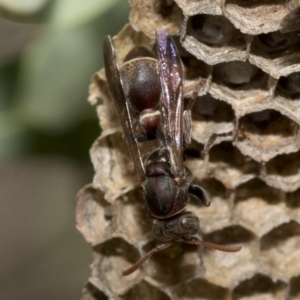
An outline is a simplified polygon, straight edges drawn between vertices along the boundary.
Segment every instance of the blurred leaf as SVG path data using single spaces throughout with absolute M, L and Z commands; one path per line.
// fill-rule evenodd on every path
M 0 0 L 0 6 L 1 6 L 6 9 L 12 13 L 21 14 L 33 14 L 37 12 L 43 7 L 44 7 L 49 0 Z
M 14 158 L 24 152 L 24 148 L 28 141 L 24 127 L 17 121 L 13 112 L 2 112 L 0 115 L 0 162 L 9 160 Z
M 1 18 L 0 19 L 0 44 L 6 47 L 0 47 L 0 66 L 4 65 L 8 63 L 17 57 L 24 48 L 37 34 L 40 29 L 41 31 L 41 26 L 34 24 L 28 24 L 20 23 Z
M 99 15 L 104 13 L 110 8 L 116 5 L 120 1 L 116 0 L 89 0 L 85 1 L 79 0 L 56 0 L 52 13 L 51 21 L 55 24 L 64 27 L 74 27 L 80 25 L 89 21 L 93 19 Z
M 16 63 L 10 63 L 12 64 L 7 64 L 4 66 L 0 67 L 0 111 L 9 109 L 11 107 L 12 103 L 11 99 L 12 99 L 14 91 L 15 85 L 15 80 L 18 70 L 18 64 Z
M 44 33 L 28 50 L 23 59 L 21 78 L 21 83 L 18 89 L 17 99 L 20 105 L 18 108 L 28 123 L 34 126 L 38 125 L 42 129 L 59 129 L 68 126 L 75 120 L 79 108 L 85 100 L 87 96 L 87 88 L 89 84 L 89 79 L 98 66 L 97 60 L 100 46 L 89 27 L 90 26 L 86 26 L 66 31 L 60 31 L 49 28 Z
M 17 73 L 18 68 L 18 64 L 14 63 L 15 64 L 9 64 L 4 67 L 0 68 L 0 163 L 2 159 L 6 161 L 13 158 L 23 152 L 26 141 L 26 136 L 25 132 L 26 130 L 19 121 L 13 110 L 13 104 L 11 100 L 14 92 L 15 84 L 14 80 Z
M 63 133 L 47 132 L 36 129 L 30 131 L 31 148 L 31 152 L 35 154 L 50 155 L 54 155 L 68 157 L 87 165 L 89 168 L 91 179 L 93 174 L 92 166 L 90 162 L 89 149 L 95 140 L 99 135 L 100 129 L 99 131 L 98 119 L 94 117 L 95 118 L 83 119 L 80 123 L 78 121 L 75 126 L 64 132 Z M 90 107 L 91 111 L 94 109 Z
M 9 112 L 5 111 L 0 114 L 0 140 L 3 141 L 3 139 L 13 135 L 17 134 L 23 131 L 21 128 L 20 124 L 17 123 L 14 117 L 13 112 Z M 5 143 L 1 142 L 1 146 Z
M 118 6 L 114 7 L 99 19 L 80 27 L 72 28 L 65 30 L 59 30 L 56 26 L 46 28 L 42 35 L 29 47 L 22 58 L 20 82 L 17 89 L 16 98 L 18 105 L 18 110 L 19 114 L 28 126 L 48 131 L 58 131 L 67 130 L 78 121 L 82 112 L 88 108 L 86 100 L 91 76 L 100 68 L 102 60 L 101 41 L 104 34 L 112 33 L 112 30 L 118 31 L 126 21 L 129 9 L 127 3 L 121 2 Z M 105 24 L 111 24 L 107 29 Z

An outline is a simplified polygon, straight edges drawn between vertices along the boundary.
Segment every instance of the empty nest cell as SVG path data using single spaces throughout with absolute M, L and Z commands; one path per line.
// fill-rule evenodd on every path
M 289 214 L 293 220 L 294 219 L 296 221 L 300 220 L 300 189 L 295 190 L 297 191 L 291 192 L 286 194 L 286 203 L 289 213 Z
M 174 293 L 174 299 L 179 300 L 198 299 L 217 300 L 226 300 L 230 294 L 229 289 L 219 286 L 205 279 L 199 278 L 185 283 L 175 288 Z
M 233 300 L 247 299 L 252 300 L 278 300 L 283 299 L 286 293 L 287 286 L 284 282 L 280 281 L 275 281 L 271 278 L 265 275 L 258 273 L 250 278 L 243 281 L 233 290 L 232 297 Z
M 89 281 L 84 288 L 83 288 L 81 300 L 109 300 L 108 296 L 103 293 L 103 292 L 98 289 L 92 284 Z
M 299 99 L 300 97 L 300 72 L 295 72 L 286 77 L 281 77 L 278 82 L 277 85 L 276 90 L 279 94 L 283 94 L 284 96 L 289 97 L 292 99 Z
M 239 185 L 250 180 L 255 177 L 259 176 L 261 167 L 260 164 L 248 156 L 243 155 L 237 147 L 233 146 L 232 142 L 227 142 L 225 141 L 213 146 L 204 160 L 197 158 L 187 158 L 185 164 L 192 172 L 197 180 L 200 180 L 208 177 L 213 178 L 220 182 L 228 189 L 234 189 Z M 191 145 L 192 149 L 203 149 L 203 145 L 193 141 Z
M 290 220 L 284 199 L 284 193 L 267 185 L 261 180 L 256 178 L 237 187 L 235 197 L 234 217 L 238 222 L 241 225 L 248 229 L 253 231 L 259 238 L 271 230 L 271 229 L 289 221 Z
M 297 189 L 296 191 L 289 193 L 287 193 L 286 200 L 287 206 L 292 209 L 296 209 L 300 208 L 300 189 Z
M 133 29 L 132 25 L 127 24 L 123 28 L 119 33 L 119 34 L 114 37 L 113 36 L 113 41 L 116 52 L 116 55 L 119 66 L 121 66 L 123 63 L 126 56 L 130 51 L 132 49 L 136 46 L 143 46 L 150 50 L 151 50 L 151 40 L 145 33 L 141 31 L 139 32 Z
M 215 146 L 210 150 L 209 157 L 209 166 L 210 172 L 212 176 L 222 182 L 227 188 L 232 189 L 236 188 L 239 185 L 252 179 L 259 175 L 260 165 L 255 161 L 248 156 L 243 155 L 237 148 L 233 146 L 231 142 L 223 142 Z
M 294 300 L 299 299 L 300 293 L 300 275 L 293 277 L 290 281 L 290 288 L 289 299 Z
M 100 191 L 96 189 L 89 185 L 82 189 L 78 194 L 78 201 L 77 205 L 76 212 L 77 229 L 82 233 L 86 240 L 94 246 L 105 241 L 111 235 L 112 231 L 112 214 L 111 205 L 104 200 L 104 194 Z
M 140 191 L 137 189 L 121 197 L 112 204 L 107 203 L 104 199 L 103 193 L 90 186 L 88 186 L 79 193 L 78 197 L 79 199 L 76 212 L 77 216 L 77 227 L 84 236 L 86 240 L 94 246 L 98 245 L 113 237 L 121 237 L 128 242 L 136 246 L 142 242 L 146 242 L 147 237 L 151 234 L 151 229 L 152 221 L 148 215 L 144 199 Z
M 198 142 L 204 144 L 206 143 L 211 135 L 215 133 L 223 133 L 228 132 L 233 130 L 235 118 L 233 109 L 230 105 L 223 101 L 218 100 L 214 98 L 209 94 L 199 97 L 195 98 L 195 103 L 193 109 L 192 117 L 193 121 L 192 132 L 192 137 Z M 229 135 L 228 137 L 220 138 L 215 142 L 220 142 L 227 139 L 232 139 L 232 136 Z
M 95 171 L 95 175 L 93 181 L 93 186 L 103 191 L 108 202 L 113 202 L 115 199 L 133 189 L 136 185 L 136 176 L 134 171 L 134 167 L 121 133 L 117 132 L 117 133 L 112 134 L 98 138 L 94 143 L 90 151 L 91 153 L 91 159 L 93 163 Z M 110 163 L 114 160 L 114 164 Z
M 260 51 L 261 55 L 269 56 L 270 58 L 279 56 L 284 55 L 293 51 L 298 48 L 300 42 L 300 38 L 296 32 L 282 33 L 278 29 L 278 31 L 271 32 L 255 36 L 252 42 L 251 50 L 255 50 Z
M 255 36 L 251 45 L 249 57 L 249 61 L 261 69 L 275 78 L 279 78 L 281 76 L 287 76 L 292 73 L 300 70 L 300 55 L 298 50 L 300 45 L 300 37 L 297 32 L 287 33 L 281 33 L 280 31 L 272 32 Z
M 214 98 L 209 94 L 199 97 L 195 98 L 195 103 L 193 109 L 198 116 L 203 119 L 213 120 L 215 122 L 227 121 L 232 121 L 234 114 L 232 108 L 226 103 L 220 101 Z M 196 117 L 192 118 L 196 120 Z
M 135 286 L 126 293 L 119 298 L 123 300 L 141 299 L 150 300 L 154 299 L 161 300 L 170 300 L 169 296 L 168 296 L 163 292 L 155 287 L 144 281 L 141 281 L 140 283 Z
M 213 74 L 221 83 L 230 87 L 234 89 L 245 89 L 248 87 L 244 86 L 250 82 L 254 83 L 254 78 L 259 74 L 259 69 L 255 66 L 246 61 L 247 62 L 241 61 L 235 61 L 231 62 L 221 63 L 214 66 Z
M 290 152 L 297 151 L 297 144 L 299 125 L 276 110 L 270 109 L 265 109 L 265 110 L 247 114 L 240 119 L 240 128 L 242 128 L 242 134 L 243 138 L 238 141 L 237 146 L 241 151 L 243 153 L 250 156 L 257 161 L 267 161 L 279 154 Z
M 122 238 L 112 238 L 94 248 L 94 260 L 91 266 L 92 272 L 91 276 L 89 280 L 96 288 L 102 291 L 111 298 L 125 293 L 141 280 L 141 269 L 138 270 L 129 277 L 122 276 L 122 271 L 129 267 L 139 259 L 139 254 L 137 249 L 133 246 L 129 244 Z
M 144 266 L 143 266 L 145 273 L 157 287 L 163 288 L 170 287 L 191 279 L 202 274 L 203 270 L 201 255 L 199 252 L 199 247 L 197 246 L 185 244 L 178 242 L 176 242 L 168 248 L 152 256 Z M 143 246 L 144 254 L 161 242 L 152 241 Z
M 140 243 L 146 242 L 150 235 L 151 239 L 152 237 L 151 233 L 152 221 L 149 216 L 146 204 L 143 196 L 139 188 L 134 190 L 121 197 L 117 202 L 113 212 L 114 214 L 112 219 L 114 230 L 114 236 L 119 236 L 123 237 L 126 241 L 136 246 Z
M 175 1 L 171 0 L 147 0 L 143 1 L 135 0 L 129 0 L 129 3 L 132 9 L 129 17 L 131 25 L 138 31 L 143 31 L 148 37 L 155 38 L 155 30 L 158 28 L 165 28 L 169 32 L 173 34 L 179 34 L 180 30 L 180 26 L 182 22 L 183 16 L 182 11 L 177 5 Z
M 188 53 L 183 49 L 180 54 L 182 61 L 184 65 L 185 73 L 184 89 L 183 93 L 186 98 L 190 98 L 194 96 L 194 94 L 200 96 L 206 93 L 208 86 L 210 82 L 211 71 L 211 67 L 210 67 L 203 62 L 196 59 L 195 57 Z
M 282 77 L 278 80 L 274 94 L 274 102 L 280 111 L 285 111 L 288 116 L 300 125 L 300 94 L 299 90 L 300 80 L 300 72 L 296 72 L 286 77 Z
M 237 205 L 252 198 L 257 198 L 261 199 L 267 203 L 271 205 L 276 205 L 284 201 L 284 196 L 283 198 L 284 193 L 279 190 L 269 186 L 259 178 L 255 178 L 241 185 L 236 188 L 235 199 L 235 205 Z
M 227 61 L 236 60 L 247 60 L 247 39 L 241 33 L 228 19 L 221 15 L 198 14 L 189 17 L 184 23 L 182 45 L 196 57 L 204 61 L 208 64 L 215 64 Z
M 294 221 L 290 221 L 290 222 L 283 224 L 271 230 L 271 231 L 261 238 L 261 252 L 259 257 L 260 263 L 262 267 L 268 274 L 272 274 L 273 278 L 281 278 L 287 280 L 292 277 L 299 275 L 300 263 L 300 224 Z
M 222 229 L 225 226 L 229 226 L 231 223 L 231 207 L 230 203 L 231 191 L 228 191 L 222 183 L 217 180 L 213 178 L 207 178 L 203 180 L 197 180 L 197 173 L 195 176 L 195 184 L 199 184 L 203 188 L 205 189 L 210 199 L 211 203 L 210 207 L 204 207 L 200 205 L 196 200 L 191 197 L 190 203 L 188 207 L 190 209 L 197 215 L 200 220 L 201 233 L 206 234 Z
M 231 62 L 218 64 L 213 67 L 213 74 L 212 83 L 208 92 L 215 98 L 220 99 L 232 105 L 237 115 L 242 115 L 246 113 L 250 106 L 252 106 L 265 100 L 269 97 L 269 75 L 247 61 L 246 62 L 240 61 L 233 61 Z
M 263 177 L 264 181 L 265 181 L 270 185 L 287 192 L 292 192 L 296 190 L 300 187 L 300 151 L 294 153 L 288 154 L 283 154 L 276 157 L 269 161 L 266 165 L 266 173 Z
M 205 269 L 204 278 L 217 285 L 224 287 L 231 287 L 236 286 L 241 279 L 257 272 L 257 268 L 255 252 L 257 245 L 257 241 L 255 237 L 251 232 L 239 225 L 232 225 L 204 236 L 203 235 L 203 240 L 220 244 L 241 245 L 242 249 L 238 252 L 234 253 L 226 253 L 205 249 L 203 255 L 203 261 Z
M 198 15 L 190 16 L 187 27 L 188 28 L 187 33 L 193 36 L 200 42 L 208 45 L 217 47 L 226 44 L 230 44 L 233 40 L 238 38 L 241 34 L 233 25 L 230 21 L 223 16 L 202 14 Z
M 223 244 L 248 244 L 252 242 L 255 238 L 255 237 L 252 232 L 248 230 L 242 226 L 238 225 L 231 225 L 205 235 L 203 237 L 204 240 L 207 241 L 214 243 Z M 211 251 L 206 249 L 205 251 Z

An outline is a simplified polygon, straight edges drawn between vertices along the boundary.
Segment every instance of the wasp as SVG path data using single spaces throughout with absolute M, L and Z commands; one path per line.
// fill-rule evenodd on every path
M 226 252 L 238 252 L 242 247 L 234 246 L 220 245 L 199 240 L 195 236 L 200 230 L 199 219 L 192 211 L 186 211 L 190 193 L 196 197 L 203 206 L 210 206 L 210 199 L 203 188 L 192 183 L 194 179 L 190 170 L 184 166 L 184 160 L 185 150 L 190 141 L 191 131 L 191 103 L 184 110 L 183 96 L 184 68 L 175 43 L 169 34 L 160 29 L 156 33 L 156 48 L 157 58 L 146 48 L 139 46 L 132 49 L 125 58 L 124 62 L 119 68 L 112 39 L 108 36 L 103 37 L 103 48 L 106 76 L 110 95 L 123 130 L 123 135 L 134 163 L 136 173 L 153 223 L 152 230 L 154 237 L 163 242 L 151 250 L 131 267 L 123 272 L 124 276 L 131 274 L 154 254 L 170 246 L 177 241 L 189 244 L 198 245 Z M 148 139 L 157 139 L 159 147 L 144 160 L 138 144 Z M 142 128 L 141 133 L 135 130 L 136 123 Z M 213 143 L 214 137 L 209 143 Z

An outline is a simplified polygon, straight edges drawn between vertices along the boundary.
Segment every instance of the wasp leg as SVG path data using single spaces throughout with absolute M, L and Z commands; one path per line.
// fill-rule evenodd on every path
M 184 146 L 186 149 L 191 142 L 192 122 L 191 113 L 192 109 L 199 92 L 202 88 L 202 86 L 199 82 L 194 89 L 191 98 L 189 98 L 186 108 L 183 113 L 183 130 L 184 142 Z
M 225 252 L 236 252 L 240 251 L 242 247 L 240 246 L 235 246 L 221 245 L 204 241 L 197 240 L 196 238 L 183 238 L 183 242 L 188 244 L 195 245 L 199 245 L 207 248 Z
M 238 136 L 240 132 L 239 127 L 239 123 L 238 118 L 235 118 L 234 125 L 234 129 L 230 131 L 223 133 L 217 134 L 215 133 L 210 136 L 203 149 L 201 152 L 201 156 L 203 157 L 207 155 L 212 147 L 216 144 L 216 140 L 219 138 L 232 136 L 232 141 L 235 141 Z
M 171 242 L 168 242 L 161 244 L 158 245 L 151 250 L 144 256 L 131 267 L 124 271 L 122 273 L 123 276 L 126 276 L 131 274 L 144 264 L 145 261 L 149 259 L 152 255 L 163 250 L 167 248 L 173 244 L 173 241 L 169 241 Z
M 189 188 L 189 193 L 190 193 L 196 197 L 200 201 L 202 205 L 207 207 L 210 206 L 211 203 L 209 198 L 205 190 L 199 186 L 197 185 L 191 185 Z

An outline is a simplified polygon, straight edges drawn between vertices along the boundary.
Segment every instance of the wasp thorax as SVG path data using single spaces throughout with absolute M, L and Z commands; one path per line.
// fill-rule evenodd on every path
M 198 233 L 200 229 L 199 221 L 198 217 L 190 212 L 184 212 L 177 215 L 167 219 L 157 219 L 153 221 L 153 225 L 152 230 L 155 237 L 160 240 L 163 241 L 179 240 L 183 238 L 188 238 Z

